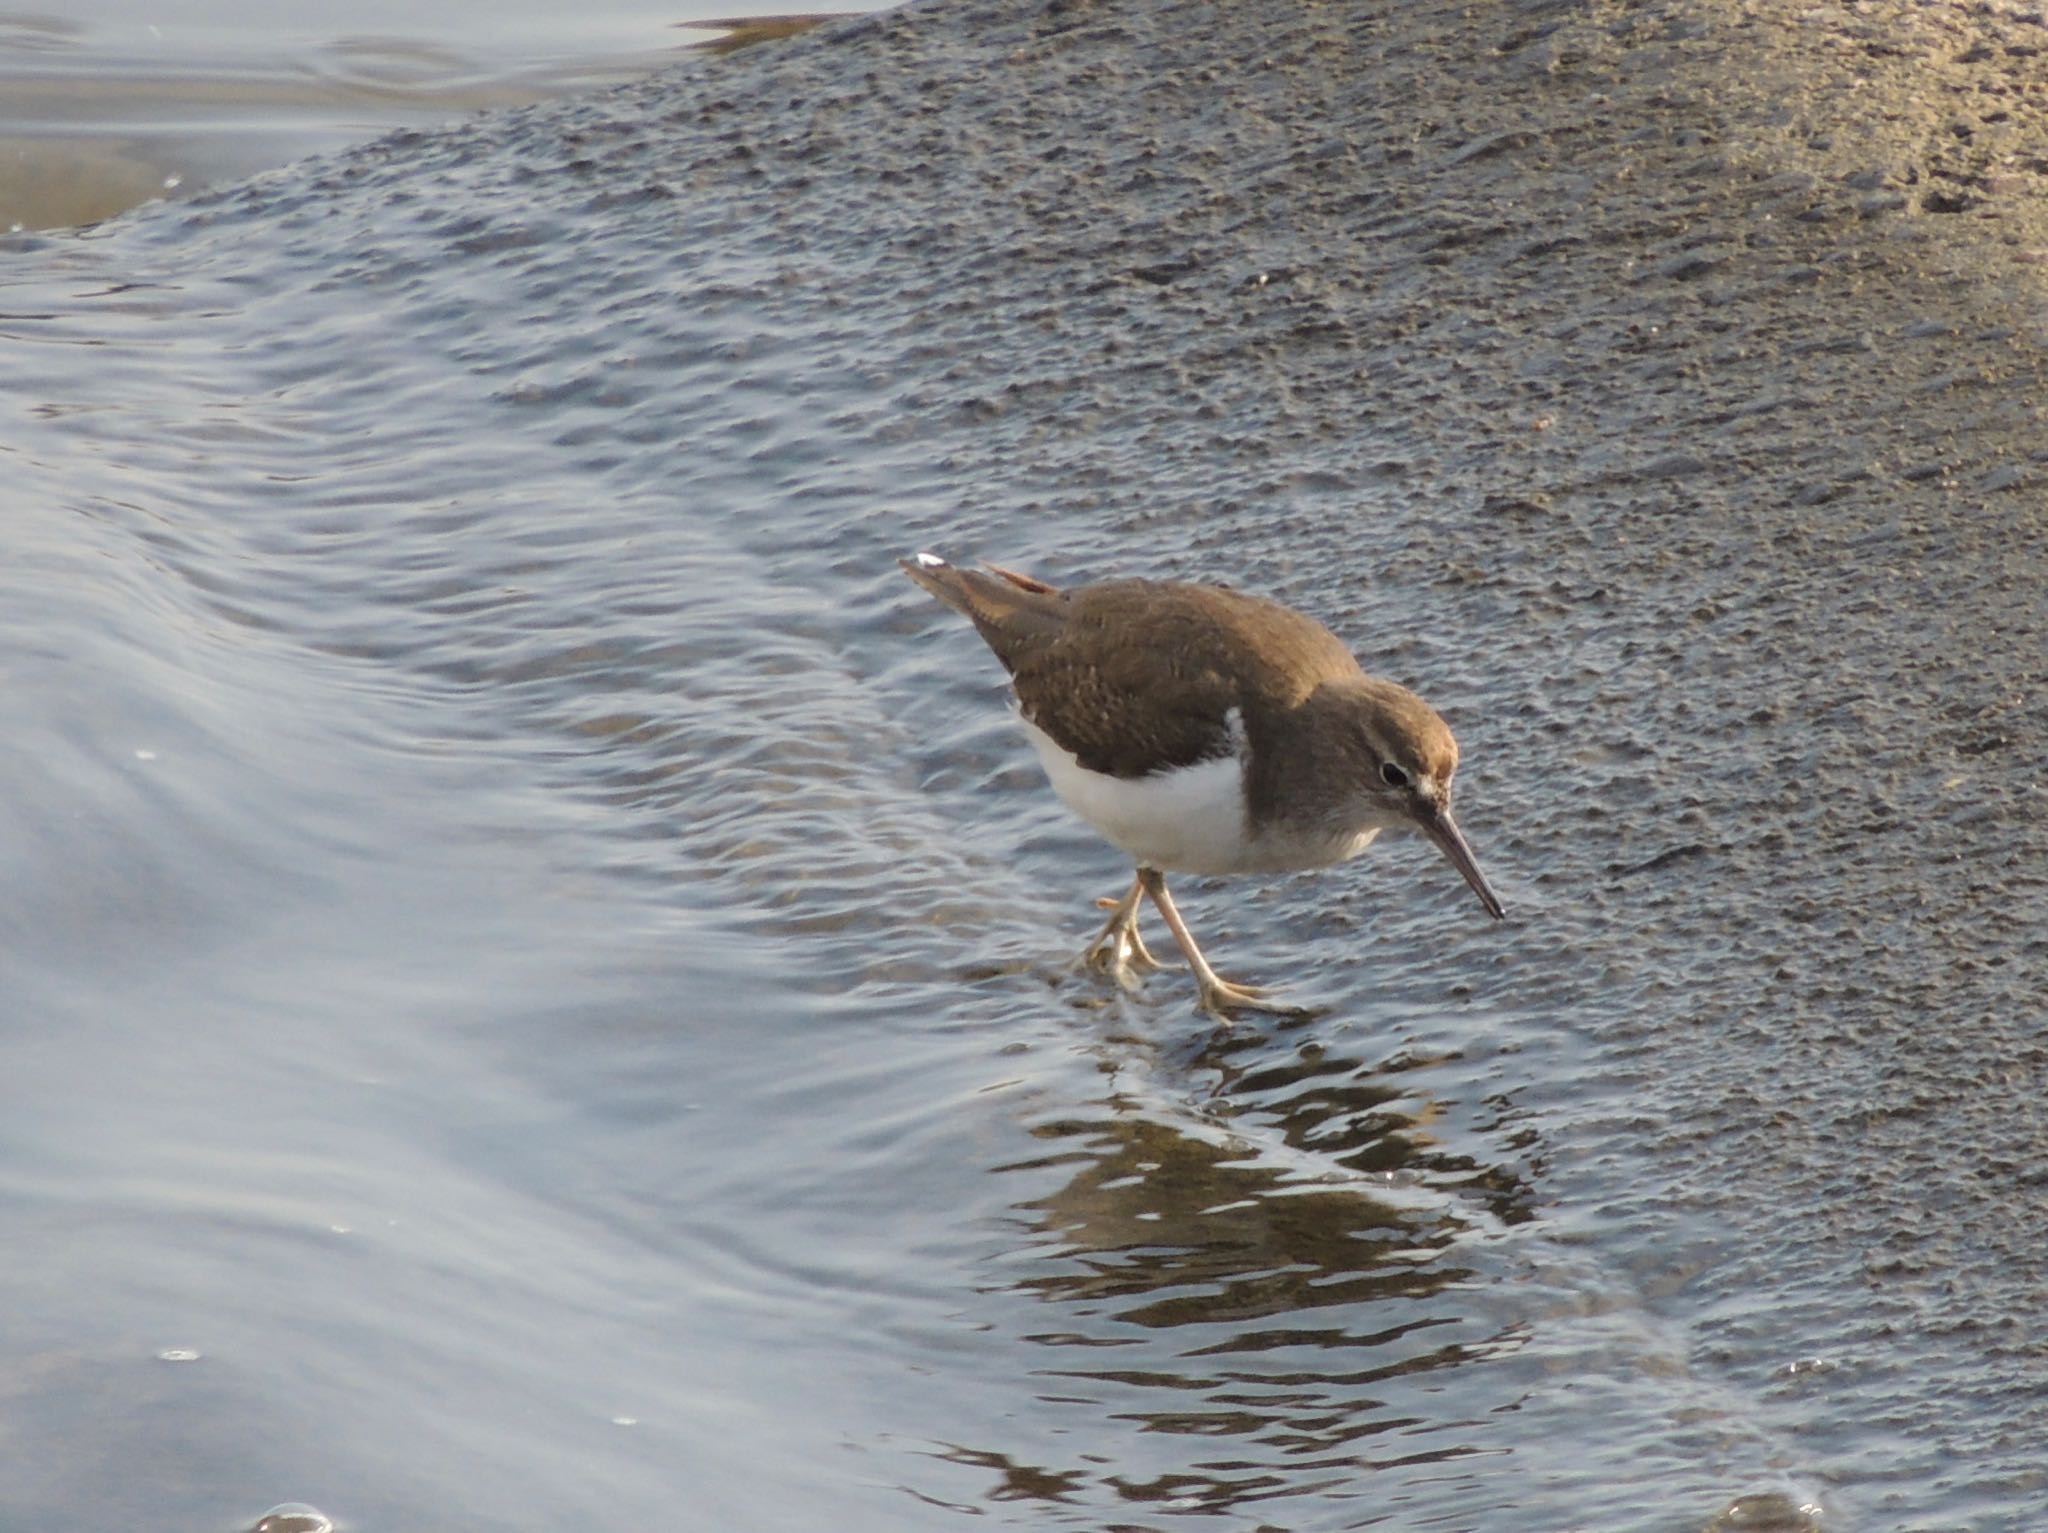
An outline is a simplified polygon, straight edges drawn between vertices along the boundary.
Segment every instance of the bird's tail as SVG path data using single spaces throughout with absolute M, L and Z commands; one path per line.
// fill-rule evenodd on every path
M 1057 588 L 1029 576 L 987 564 L 984 570 L 964 569 L 925 551 L 899 562 L 907 574 L 930 594 L 970 618 L 1000 656 L 1006 654 L 1009 643 L 1035 632 L 1056 629 L 1064 619 L 1060 610 L 1062 594 Z

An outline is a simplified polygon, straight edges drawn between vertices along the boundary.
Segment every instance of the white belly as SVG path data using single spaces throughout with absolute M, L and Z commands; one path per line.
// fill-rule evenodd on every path
M 1166 872 L 1213 874 L 1248 871 L 1261 864 L 1248 846 L 1242 762 L 1234 755 L 1139 779 L 1124 779 L 1088 770 L 1041 730 L 1020 716 L 1020 723 L 1038 755 L 1055 792 L 1070 809 L 1136 862 Z

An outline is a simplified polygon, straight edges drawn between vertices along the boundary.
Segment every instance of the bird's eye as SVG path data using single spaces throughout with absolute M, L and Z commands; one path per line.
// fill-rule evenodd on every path
M 1411 779 L 1409 773 L 1397 764 L 1390 761 L 1382 764 L 1379 772 L 1383 782 L 1392 787 L 1401 788 L 1409 786 Z

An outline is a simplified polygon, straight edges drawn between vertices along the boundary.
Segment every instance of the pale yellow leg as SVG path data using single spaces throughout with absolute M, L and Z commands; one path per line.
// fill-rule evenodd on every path
M 1143 893 L 1142 881 L 1134 880 L 1132 887 L 1121 900 L 1102 899 L 1098 904 L 1112 911 L 1109 919 L 1078 960 L 1078 964 L 1108 974 L 1123 990 L 1132 991 L 1138 987 L 1138 974 L 1164 967 L 1147 949 L 1138 930 L 1137 917 Z
M 1188 961 L 1199 986 L 1201 1006 L 1228 1023 L 1234 1011 L 1255 1010 L 1284 1015 L 1304 1015 L 1306 1009 L 1267 999 L 1259 988 L 1234 984 L 1219 977 L 1205 960 L 1166 889 L 1164 877 L 1158 870 L 1140 867 L 1137 874 L 1138 888 L 1153 901 Z

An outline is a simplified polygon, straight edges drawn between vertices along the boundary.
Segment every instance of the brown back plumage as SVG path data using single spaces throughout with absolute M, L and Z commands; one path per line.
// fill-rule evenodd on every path
M 986 573 L 923 560 L 902 562 L 907 573 L 933 595 L 968 616 L 1011 674 L 1023 714 L 1089 769 L 1126 779 L 1216 758 L 1235 749 L 1229 716 L 1251 737 L 1260 737 L 1272 714 L 1293 710 L 1325 683 L 1360 680 L 1362 673 L 1352 654 L 1323 625 L 1274 602 L 1209 585 L 1124 578 L 1067 590 L 992 565 Z

